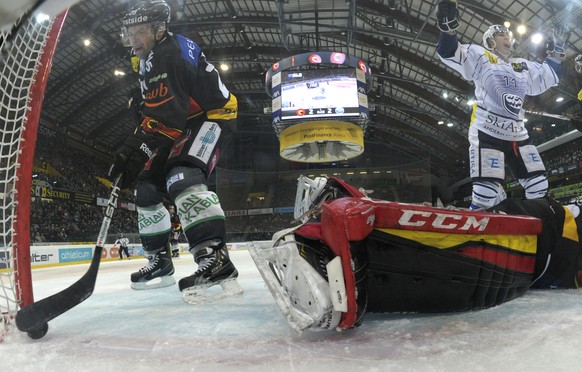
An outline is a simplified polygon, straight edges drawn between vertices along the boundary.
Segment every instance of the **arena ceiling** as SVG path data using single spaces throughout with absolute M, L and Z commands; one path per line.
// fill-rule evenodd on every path
M 252 143 L 256 146 L 276 142 L 269 115 L 264 110 L 272 105 L 264 86 L 264 73 L 272 64 L 285 57 L 310 51 L 338 51 L 363 59 L 372 67 L 374 86 L 368 97 L 372 118 L 366 137 L 366 141 L 385 144 L 391 150 L 383 155 L 397 154 L 406 161 L 422 160 L 430 153 L 432 174 L 460 179 L 468 175 L 458 167 L 467 157 L 467 134 L 473 86 L 441 63 L 434 48 L 439 34 L 434 17 L 436 1 L 400 0 L 284 0 L 220 0 L 216 1 L 167 0 L 172 9 L 171 31 L 183 34 L 197 42 L 215 65 L 226 63 L 230 68 L 222 74 L 224 82 L 238 98 L 240 110 L 238 128 L 240 143 Z M 137 85 L 130 63 L 129 52 L 120 42 L 121 17 L 128 10 L 129 2 L 124 0 L 83 0 L 69 9 L 54 59 L 42 111 L 41 122 L 90 149 L 108 156 L 135 126 L 135 121 L 127 107 L 128 99 Z M 461 19 L 460 40 L 464 43 L 481 43 L 484 30 L 491 24 L 510 22 L 513 29 L 521 23 L 527 26 L 525 35 L 516 35 L 516 55 L 539 60 L 544 56 L 544 45 L 537 47 L 528 40 L 535 31 L 545 32 L 556 24 L 566 28 L 567 58 L 565 62 L 565 75 L 559 86 L 542 95 L 526 99 L 526 110 L 563 115 L 575 109 L 577 93 L 582 86 L 582 77 L 574 72 L 574 57 L 582 51 L 582 2 L 578 0 L 520 0 L 484 1 L 460 0 Z M 528 126 L 555 123 L 557 119 L 529 114 Z M 84 45 L 84 39 L 90 39 L 90 45 Z M 126 74 L 116 75 L 115 69 Z

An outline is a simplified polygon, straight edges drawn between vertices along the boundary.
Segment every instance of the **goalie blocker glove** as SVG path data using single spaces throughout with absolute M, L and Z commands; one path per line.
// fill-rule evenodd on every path
M 441 31 L 445 32 L 452 33 L 458 29 L 460 25 L 458 18 L 458 9 L 457 2 L 453 0 L 440 0 L 437 6 L 437 26 Z
M 125 189 L 131 186 L 135 181 L 146 163 L 154 154 L 155 139 L 152 134 L 136 133 L 127 137 L 116 153 L 108 174 L 109 178 L 113 179 L 122 173 L 122 176 L 119 185 L 121 189 Z

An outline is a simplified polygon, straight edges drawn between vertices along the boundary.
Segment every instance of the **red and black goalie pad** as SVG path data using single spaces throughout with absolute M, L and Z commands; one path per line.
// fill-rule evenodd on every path
M 469 211 L 456 211 L 440 208 L 390 202 L 377 202 L 375 214 L 375 230 L 368 236 L 366 246 L 369 260 L 368 273 L 368 312 L 408 311 L 421 312 L 445 312 L 478 309 L 494 306 L 512 299 L 526 292 L 533 278 L 536 255 L 536 236 L 541 230 L 541 223 L 538 219 L 526 216 L 513 216 L 501 214 Z
M 364 316 L 367 303 L 367 286 L 366 279 L 368 262 L 364 239 L 372 232 L 373 219 L 371 215 L 374 209 L 360 199 L 351 197 L 334 200 L 322 206 L 321 222 L 307 224 L 296 230 L 295 234 L 304 238 L 321 241 L 325 246 L 329 248 L 333 255 L 340 257 L 342 266 L 347 300 L 347 312 L 342 313 L 341 319 L 337 327 L 339 329 L 349 329 L 359 324 Z
M 306 224 L 295 233 L 313 239 L 319 238 L 341 260 L 344 277 L 347 301 L 347 311 L 343 313 L 338 328 L 347 329 L 359 324 L 365 312 L 411 311 L 424 312 L 469 310 L 493 306 L 519 296 L 528 289 L 533 277 L 536 254 L 536 236 L 541 230 L 541 223 L 538 219 L 526 216 L 511 216 L 493 213 L 461 211 L 351 197 L 346 197 L 324 203 L 319 223 Z
M 582 246 L 580 237 L 582 236 L 582 217 L 578 215 L 578 222 L 573 216 L 569 210 L 553 199 L 545 198 L 528 200 L 514 199 L 510 198 L 495 206 L 493 210 L 514 214 L 524 214 L 539 218 L 542 223 L 542 230 L 537 237 L 537 249 L 533 288 L 579 288 L 580 284 L 577 278 L 578 272 L 582 271 Z
M 499 242 L 486 242 L 475 236 L 458 235 L 452 245 L 432 246 L 436 233 L 406 231 L 403 237 L 393 230 L 377 229 L 368 237 L 366 246 L 369 260 L 368 271 L 368 312 L 447 312 L 471 310 L 491 307 L 510 300 L 524 293 L 529 289 L 533 276 L 533 269 L 535 262 L 535 253 L 512 244 L 505 244 L 502 237 Z M 445 241 L 450 237 L 442 236 Z

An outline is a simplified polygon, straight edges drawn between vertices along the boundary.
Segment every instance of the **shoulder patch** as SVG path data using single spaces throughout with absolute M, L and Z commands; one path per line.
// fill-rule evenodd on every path
M 498 62 L 498 57 L 486 50 L 484 50 L 487 57 L 492 64 L 497 64 Z
M 527 71 L 528 69 L 528 67 L 526 63 L 524 62 L 515 62 L 511 64 L 514 71 L 519 72 Z
M 201 52 L 201 48 L 193 41 L 187 38 L 182 35 L 176 35 L 177 39 L 181 52 L 181 56 L 182 58 L 196 67 L 198 67 L 198 62 L 199 56 Z

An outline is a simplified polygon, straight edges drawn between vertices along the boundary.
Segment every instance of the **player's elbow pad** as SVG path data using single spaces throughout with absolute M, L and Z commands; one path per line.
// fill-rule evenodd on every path
M 456 34 L 452 35 L 444 32 L 440 32 L 440 36 L 439 41 L 437 45 L 437 53 L 443 58 L 449 58 L 454 56 L 458 46 L 458 42 Z

